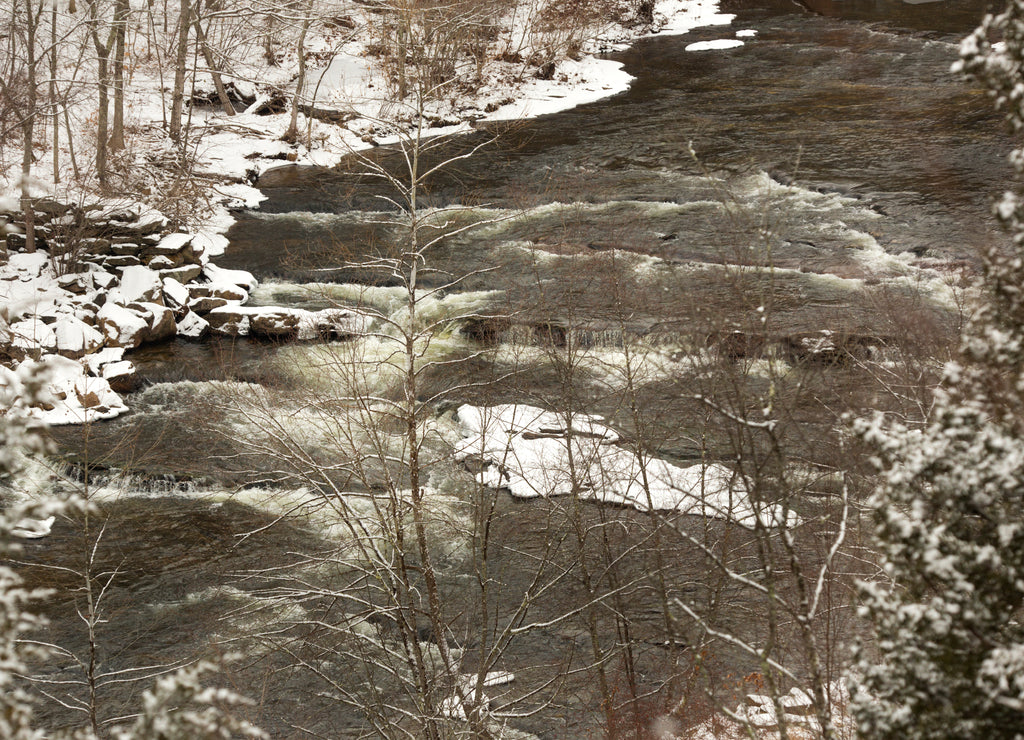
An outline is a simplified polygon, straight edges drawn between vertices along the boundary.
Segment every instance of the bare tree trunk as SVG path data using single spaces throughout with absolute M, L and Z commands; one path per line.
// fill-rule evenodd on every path
M 26 22 L 27 101 L 22 123 L 24 152 L 22 160 L 21 181 L 21 203 L 25 225 L 26 251 L 35 252 L 34 213 L 31 201 L 30 187 L 33 161 L 34 129 L 37 103 L 35 47 L 37 24 L 43 8 L 40 4 L 39 10 L 33 13 L 32 0 L 25 0 Z
M 55 184 L 60 184 L 59 149 L 60 109 L 58 104 L 56 83 L 57 73 L 57 0 L 51 0 L 51 27 L 50 42 L 51 46 L 49 59 L 50 77 L 48 87 L 48 93 L 51 107 L 52 125 L 52 154 L 53 176 Z
M 184 103 L 184 95 L 188 40 L 190 24 L 190 5 L 189 0 L 180 0 L 179 15 L 178 37 L 176 47 L 174 86 L 173 86 L 171 114 L 169 124 L 169 135 L 173 142 L 181 144 L 182 135 L 182 118 Z
M 282 138 L 289 142 L 295 142 L 298 136 L 298 115 L 300 103 L 304 90 L 306 78 L 306 63 L 305 40 L 311 21 L 312 0 L 306 6 L 306 14 L 302 22 L 301 30 L 297 44 L 298 70 L 295 90 L 292 101 L 289 126 Z
M 114 98 L 113 122 L 109 145 L 110 151 L 118 151 L 124 148 L 124 71 L 126 28 L 130 9 L 128 0 L 117 0 L 114 18 L 114 32 L 115 36 L 113 80 Z
M 235 116 L 235 110 L 227 94 L 220 69 L 209 45 L 207 36 L 201 25 L 201 21 L 197 12 L 193 12 L 193 22 L 197 40 L 205 62 L 213 80 L 216 91 L 223 110 L 227 116 Z M 305 59 L 300 57 L 300 76 L 302 73 Z

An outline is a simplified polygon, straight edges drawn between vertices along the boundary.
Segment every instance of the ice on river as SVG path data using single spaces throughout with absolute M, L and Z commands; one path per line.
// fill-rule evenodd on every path
M 513 495 L 528 498 L 577 493 L 584 499 L 631 506 L 640 511 L 660 510 L 715 517 L 751 527 L 759 518 L 770 527 L 781 523 L 785 514 L 779 506 L 753 503 L 741 478 L 727 467 L 714 463 L 680 467 L 660 459 L 640 456 L 617 444 L 621 438 L 597 416 L 585 414 L 558 414 L 527 405 L 509 404 L 486 407 L 463 405 L 458 409 L 458 419 L 467 435 L 455 448 L 456 459 L 480 464 L 479 479 L 483 485 L 508 489 Z M 796 522 L 795 515 L 788 513 L 790 525 Z

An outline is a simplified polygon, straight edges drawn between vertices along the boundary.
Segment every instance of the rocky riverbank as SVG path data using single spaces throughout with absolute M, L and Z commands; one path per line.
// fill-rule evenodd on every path
M 37 406 L 38 417 L 52 424 L 88 422 L 113 417 L 128 410 L 120 395 L 136 389 L 139 381 L 128 355 L 142 345 L 180 338 L 199 341 L 212 334 L 287 340 L 349 337 L 363 328 L 364 318 L 355 311 L 340 309 L 313 311 L 288 308 L 245 306 L 257 281 L 248 271 L 222 269 L 208 259 L 223 238 L 216 234 L 179 232 L 170 228 L 168 218 L 143 204 L 131 202 L 99 202 L 82 206 L 41 199 L 34 201 L 35 243 L 31 250 L 25 240 L 24 212 L 10 207 L 1 209 L 6 250 L 0 272 L 0 359 L 12 366 L 28 360 L 38 362 L 50 372 L 50 398 Z

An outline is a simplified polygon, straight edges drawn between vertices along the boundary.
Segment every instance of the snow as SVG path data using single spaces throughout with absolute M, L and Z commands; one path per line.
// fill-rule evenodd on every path
M 144 266 L 130 266 L 123 269 L 119 286 L 110 291 L 110 298 L 125 304 L 140 301 L 153 301 L 162 294 L 162 281 L 158 273 Z
M 93 352 L 102 346 L 104 338 L 95 328 L 72 316 L 65 316 L 58 319 L 54 328 L 56 349 L 63 354 L 70 354 L 74 356 L 79 356 Z
M 722 50 L 739 47 L 744 45 L 743 41 L 739 39 L 720 39 L 716 40 L 697 42 L 690 44 L 685 47 L 685 51 L 693 52 L 702 51 Z
M 751 527 L 759 518 L 770 526 L 782 524 L 785 513 L 777 506 L 753 504 L 741 479 L 727 467 L 714 463 L 681 467 L 654 457 L 643 458 L 616 443 L 621 440 L 616 432 L 603 424 L 601 417 L 585 414 L 557 414 L 527 405 L 509 404 L 490 407 L 460 406 L 457 416 L 467 435 L 455 448 L 456 460 L 477 462 L 483 466 L 478 479 L 485 486 L 508 489 L 514 496 L 526 498 L 573 494 L 588 500 L 630 506 L 640 511 L 662 510 L 720 518 Z M 790 512 L 788 524 L 797 520 Z
M 47 355 L 38 362 L 49 371 L 51 379 L 47 387 L 52 400 L 51 408 L 33 407 L 30 411 L 33 417 L 51 425 L 78 424 L 111 418 L 125 412 L 127 408 L 118 395 L 112 391 L 107 380 L 86 375 L 82 364 L 78 361 L 56 355 Z
M 204 266 L 204 273 L 211 283 L 237 286 L 244 289 L 248 292 L 252 292 L 256 287 L 258 282 L 250 272 L 243 270 L 229 269 L 221 268 L 211 263 Z

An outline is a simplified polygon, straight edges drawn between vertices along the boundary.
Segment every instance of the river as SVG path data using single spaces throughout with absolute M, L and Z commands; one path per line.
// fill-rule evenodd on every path
M 674 461 L 734 460 L 744 444 L 684 395 L 710 381 L 693 367 L 711 350 L 751 368 L 764 361 L 759 342 L 797 352 L 802 339 L 827 329 L 863 348 L 899 379 L 895 366 L 933 367 L 954 336 L 975 250 L 1000 239 L 988 206 L 1006 182 L 1008 139 L 984 95 L 949 74 L 959 39 L 974 26 L 987 4 L 979 0 L 912 2 L 727 0 L 722 11 L 737 14 L 732 26 L 644 40 L 615 56 L 636 79 L 627 93 L 558 114 L 474 133 L 445 145 L 446 156 L 495 140 L 429 182 L 422 206 L 464 205 L 481 227 L 443 240 L 428 258 L 438 273 L 423 284 L 443 289 L 425 309 L 434 317 L 473 314 L 438 333 L 431 358 L 459 362 L 422 375 L 421 398 L 438 396 L 431 411 L 447 419 L 457 403 L 512 401 L 602 413 L 631 440 L 657 440 L 655 454 Z M 75 465 L 57 471 L 65 486 L 82 486 L 84 469 L 106 524 L 97 569 L 117 572 L 103 633 L 110 668 L 159 663 L 222 650 L 215 638 L 237 639 L 248 656 L 232 679 L 248 693 L 261 695 L 257 719 L 277 737 L 303 737 L 297 726 L 337 738 L 359 725 L 354 712 L 338 710 L 337 696 L 268 647 L 301 601 L 276 600 L 263 612 L 255 607 L 277 585 L 276 570 L 331 549 L 339 526 L 311 492 L 318 485 L 357 488 L 349 468 L 328 471 L 319 483 L 267 455 L 250 453 L 273 417 L 289 430 L 320 422 L 307 410 L 338 393 L 332 374 L 352 343 L 273 345 L 240 341 L 154 346 L 132 355 L 147 384 L 128 400 L 134 412 L 114 422 L 54 432 Z M 470 501 L 453 489 L 463 473 L 442 467 L 434 471 L 439 513 L 451 527 L 472 528 L 481 509 L 493 512 L 491 574 L 502 586 L 485 625 L 494 630 L 530 589 L 539 561 L 564 569 L 531 614 L 543 622 L 588 599 L 579 567 L 596 572 L 613 560 L 635 587 L 595 619 L 608 631 L 604 664 L 616 690 L 642 694 L 629 711 L 657 715 L 689 689 L 696 658 L 667 645 L 655 594 L 638 574 L 669 573 L 677 596 L 729 601 L 715 623 L 742 633 L 757 604 L 714 575 L 685 536 L 727 538 L 729 528 L 684 517 L 665 525 L 628 510 L 517 499 L 490 490 Z M 268 198 L 257 211 L 239 213 L 222 266 L 249 269 L 262 281 L 254 302 L 312 307 L 365 304 L 398 315 L 402 291 L 386 273 L 353 269 L 350 262 L 372 255 L 394 235 L 380 197 L 388 192 L 345 164 L 334 171 L 289 166 L 265 173 L 258 184 Z M 529 633 L 509 646 L 497 667 L 517 673 L 513 726 L 544 738 L 587 737 L 602 725 L 586 619 L 573 617 Z M 789 397 L 787 441 L 797 458 L 818 470 L 836 464 L 834 405 L 869 410 L 887 386 L 853 361 L 803 375 Z M 439 552 L 443 588 L 453 604 L 471 603 L 464 537 L 441 524 L 430 530 Z M 30 562 L 74 562 L 89 550 L 79 524 L 58 521 L 50 538 L 28 545 Z M 642 382 L 643 424 L 623 404 L 621 360 L 633 342 L 663 364 Z M 739 679 L 758 666 L 722 647 L 696 682 L 730 696 L 750 688 Z M 83 650 L 82 635 L 62 596 L 48 607 L 52 640 Z M 488 641 L 467 637 L 482 625 L 461 610 L 452 620 L 453 640 L 471 661 Z M 310 455 L 328 468 L 340 455 L 338 437 L 304 428 Z M 685 51 L 695 41 L 730 37 L 741 28 L 758 32 L 740 48 L 710 52 Z M 572 531 L 604 532 L 602 544 L 577 549 Z M 745 385 L 742 392 L 764 394 L 771 370 Z M 771 264 L 769 286 L 740 268 Z M 70 589 L 74 578 L 37 575 L 36 582 Z M 109 689 L 109 713 L 135 689 Z M 694 625 L 681 625 L 670 642 L 693 641 Z M 386 379 L 371 378 L 368 387 L 387 393 Z M 379 348 L 362 347 L 363 357 L 380 359 Z M 304 576 L 325 577 L 323 561 Z M 735 557 L 750 554 L 737 540 Z

